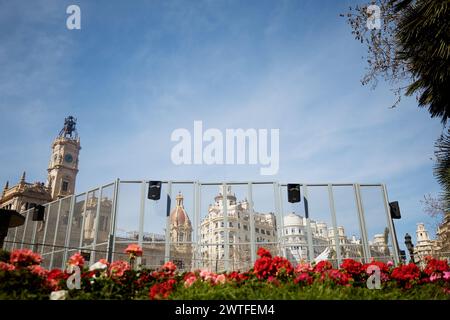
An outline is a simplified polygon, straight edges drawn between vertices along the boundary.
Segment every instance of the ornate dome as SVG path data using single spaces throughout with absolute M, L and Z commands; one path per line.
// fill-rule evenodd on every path
M 303 221 L 301 217 L 294 213 L 291 213 L 284 217 L 284 226 L 299 226 L 303 225 Z
M 183 225 L 191 227 L 191 222 L 188 215 L 187 214 L 184 207 L 183 202 L 184 196 L 180 193 L 179 193 L 176 198 L 176 207 L 171 211 L 170 216 L 170 223 L 175 226 L 178 226 Z

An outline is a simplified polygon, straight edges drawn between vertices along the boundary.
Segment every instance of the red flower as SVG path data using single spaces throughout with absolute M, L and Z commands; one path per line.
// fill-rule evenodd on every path
M 266 249 L 262 247 L 260 247 L 257 251 L 257 255 L 261 257 L 262 258 L 266 257 L 268 258 L 272 258 L 272 256 L 270 252 Z
M 173 279 L 169 279 L 168 281 L 161 283 L 156 284 L 151 287 L 150 289 L 149 296 L 151 300 L 154 300 L 167 299 L 168 297 L 172 292 L 173 288 L 176 283 L 177 282 Z
M 168 261 L 161 267 L 161 271 L 170 275 L 171 275 L 175 272 L 177 268 L 175 264 L 173 262 L 169 261 Z
M 277 276 L 283 273 L 287 275 L 292 274 L 294 269 L 293 268 L 291 264 L 287 259 L 282 257 L 277 256 L 272 259 L 272 268 L 275 268 L 276 274 Z
M 117 277 L 121 277 L 124 275 L 125 271 L 127 271 L 131 269 L 130 265 L 128 262 L 120 260 L 112 262 L 109 268 L 109 271 L 112 277 L 113 276 Z
M 369 263 L 367 263 L 362 266 L 363 270 L 367 272 L 367 268 L 372 265 L 373 265 L 377 266 L 380 270 L 382 274 L 385 273 L 385 274 L 389 273 L 390 268 L 389 267 L 388 265 L 380 261 L 372 261 Z
M 411 282 L 420 278 L 420 271 L 418 267 L 413 263 L 411 263 L 407 265 L 401 265 L 393 269 L 391 276 L 392 278 L 396 280 L 401 284 L 405 285 L 406 288 L 409 288 L 411 286 Z
M 142 256 L 143 252 L 142 248 L 137 244 L 131 244 L 125 249 L 125 253 L 129 254 L 131 259 L 131 257 L 138 257 Z
M 314 272 L 319 273 L 321 273 L 327 270 L 328 270 L 332 269 L 332 265 L 329 261 L 325 260 L 320 261 L 316 266 L 315 264 L 314 271 Z
M 0 261 L 0 270 L 7 271 L 13 271 L 15 270 L 15 266 L 11 264 L 3 262 L 4 261 Z
M 78 252 L 71 256 L 68 262 L 69 265 L 79 266 L 81 268 L 84 266 L 85 260 L 81 253 Z
M 240 282 L 248 279 L 248 275 L 243 273 L 240 273 L 236 271 L 234 271 L 227 275 L 229 280 L 233 280 L 237 282 Z
M 310 285 L 313 283 L 314 279 L 312 276 L 305 272 L 301 272 L 294 280 L 294 283 L 297 284 L 303 284 Z
M 272 260 L 270 257 L 261 257 L 255 261 L 254 268 L 254 272 L 259 279 L 263 279 L 268 277 L 269 276 L 271 272 Z
M 47 279 L 53 280 L 53 279 L 57 280 L 61 280 L 65 278 L 67 276 L 59 269 L 53 269 L 47 273 Z
M 428 261 L 427 265 L 424 270 L 425 273 L 429 276 L 430 276 L 434 273 L 441 273 L 441 274 L 447 271 L 449 271 L 449 266 L 447 260 L 439 260 L 431 258 L 432 259 L 427 259 Z
M 363 269 L 363 265 L 359 262 L 352 259 L 344 259 L 343 263 L 341 264 L 341 268 L 343 269 L 349 274 L 353 276 L 358 276 L 362 273 Z
M 10 255 L 10 260 L 11 264 L 13 264 L 17 266 L 21 266 L 38 265 L 42 262 L 42 258 L 39 254 L 35 253 L 34 254 L 32 250 L 26 249 L 18 249 L 13 251 Z
M 289 275 L 293 273 L 293 268 L 290 262 L 285 258 L 277 256 L 272 259 L 272 258 L 268 256 L 267 252 L 263 252 L 263 256 L 255 261 L 254 268 L 254 272 L 259 279 L 266 279 L 270 276 Z

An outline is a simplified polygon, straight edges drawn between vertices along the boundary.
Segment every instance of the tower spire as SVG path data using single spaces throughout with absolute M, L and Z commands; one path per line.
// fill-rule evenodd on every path
M 2 196 L 4 196 L 9 187 L 9 181 L 6 181 L 6 183 L 3 190 Z
M 20 184 L 24 184 L 25 183 L 26 175 L 26 171 L 23 171 L 20 181 Z

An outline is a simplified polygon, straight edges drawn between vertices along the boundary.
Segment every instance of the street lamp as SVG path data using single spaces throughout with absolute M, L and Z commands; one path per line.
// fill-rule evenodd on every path
M 409 252 L 412 262 L 415 263 L 414 254 L 414 246 L 411 240 L 411 236 L 407 233 L 405 236 L 405 243 L 406 247 Z

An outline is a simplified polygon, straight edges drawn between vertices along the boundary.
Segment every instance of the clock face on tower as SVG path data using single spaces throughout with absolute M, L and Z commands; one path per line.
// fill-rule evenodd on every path
M 70 163 L 72 163 L 73 159 L 73 156 L 70 154 L 66 154 L 64 158 L 65 162 Z

